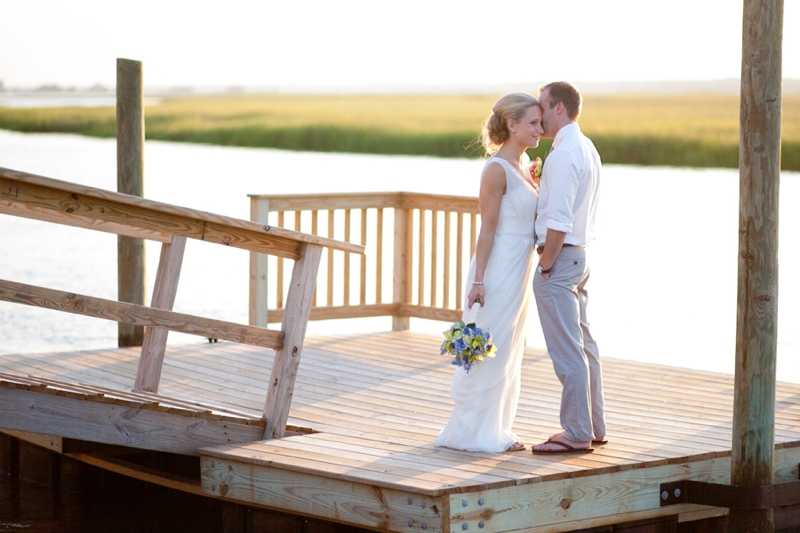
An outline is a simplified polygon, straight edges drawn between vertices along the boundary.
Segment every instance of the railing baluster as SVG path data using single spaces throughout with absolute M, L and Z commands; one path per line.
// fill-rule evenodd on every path
M 328 260 L 327 283 L 327 305 L 331 308 L 333 305 L 333 297 L 334 259 L 333 249 L 328 247 Z M 328 209 L 328 237 L 333 239 L 334 229 L 334 209 Z
M 457 213 L 457 229 L 456 272 L 456 309 L 462 309 L 463 277 L 463 229 L 465 213 Z
M 426 228 L 425 217 L 426 211 L 422 209 L 419 209 L 419 228 L 418 257 L 419 261 L 418 266 L 418 305 L 423 306 L 424 302 L 425 268 L 425 232 Z
M 438 300 L 437 295 L 437 285 L 438 243 L 438 218 L 439 212 L 435 210 L 431 210 L 431 215 L 432 219 L 431 224 L 431 254 L 430 277 L 430 307 L 437 307 Z
M 477 237 L 477 215 L 471 213 L 470 218 L 470 259 L 474 255 Z
M 382 293 L 382 267 L 383 245 L 383 208 L 377 208 L 377 226 L 376 253 L 376 296 L 375 303 L 378 304 L 383 302 Z
M 344 288 L 343 305 L 347 307 L 350 303 L 350 273 L 350 254 L 344 254 Z M 343 240 L 346 242 L 351 242 L 351 209 L 345 209 L 345 232 Z
M 404 312 L 403 307 L 411 302 L 411 290 L 412 278 L 411 261 L 412 251 L 411 247 L 413 220 L 411 210 L 398 205 L 394 209 L 394 232 L 392 242 L 393 249 L 392 272 L 392 302 L 395 307 L 392 317 L 392 330 L 409 330 L 409 316 Z
M 450 300 L 450 257 L 451 253 L 450 248 L 450 236 L 451 230 L 450 225 L 451 212 L 445 211 L 444 214 L 444 246 L 443 269 L 443 299 L 442 308 L 449 308 Z
M 311 211 L 311 235 L 318 235 L 318 216 L 319 210 L 315 209 Z M 317 300 L 318 284 L 315 284 L 314 292 L 312 298 L 311 304 L 313 308 L 317 306 Z
M 277 258 L 276 278 L 276 309 L 283 309 L 283 286 L 284 264 L 284 258 Z M 278 211 L 278 227 L 284 227 L 284 211 Z M 333 251 L 329 248 L 331 252 Z
M 410 305 L 412 300 L 412 270 L 413 260 L 412 253 L 413 231 L 413 218 L 411 215 L 411 210 L 407 211 L 408 215 L 406 218 L 406 252 L 405 271 L 407 274 L 405 302 Z
M 457 318 L 463 305 L 465 276 L 470 256 L 474 255 L 479 226 L 478 203 L 476 199 L 408 193 L 333 195 L 267 196 L 258 197 L 270 202 L 282 225 L 287 225 L 299 231 L 311 229 L 311 234 L 369 246 L 369 256 L 357 261 L 348 255 L 338 256 L 339 249 L 329 250 L 326 259 L 326 274 L 319 273 L 319 290 L 315 290 L 311 303 L 314 319 L 378 316 L 389 314 L 393 316 L 392 328 L 407 329 L 410 317 L 430 318 L 449 321 Z M 279 280 L 269 282 L 273 288 L 278 281 L 281 295 L 275 297 L 281 307 L 275 311 L 275 321 L 284 315 L 278 311 L 286 306 L 287 272 L 282 261 L 278 268 L 270 272 L 270 277 L 279 274 Z M 387 224 L 394 225 L 393 250 L 386 250 L 384 242 Z M 392 281 L 392 291 L 389 300 L 384 293 L 387 279 Z M 385 222 L 386 207 L 394 210 L 393 220 Z M 322 211 L 327 211 L 327 231 L 323 226 Z M 389 265 L 385 262 L 384 252 L 392 257 Z M 336 224 L 343 224 L 342 231 L 336 228 Z M 295 216 L 294 225 L 287 217 Z
M 361 265 L 360 273 L 361 277 L 360 298 L 360 302 L 362 305 L 366 304 L 366 292 L 367 270 L 367 257 L 366 254 L 360 257 L 360 267 Z M 363 208 L 361 210 L 361 237 L 360 244 L 366 246 L 367 238 L 367 209 Z

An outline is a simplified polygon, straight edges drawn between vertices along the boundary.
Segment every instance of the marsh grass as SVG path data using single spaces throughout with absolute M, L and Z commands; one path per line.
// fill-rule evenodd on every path
M 427 155 L 445 157 L 476 157 L 481 155 L 476 142 L 481 126 L 498 95 L 269 95 L 265 94 L 171 98 L 146 109 L 146 137 L 152 139 L 233 146 L 262 147 L 315 151 Z M 739 97 L 735 95 L 587 95 L 580 123 L 583 131 L 593 139 L 606 163 L 734 168 L 738 166 Z M 102 137 L 115 137 L 115 108 L 50 108 L 28 109 L 0 108 L 0 128 L 29 132 L 67 132 Z M 800 171 L 800 95 L 784 95 L 782 119 L 782 168 Z M 531 155 L 545 155 L 551 143 L 545 140 Z

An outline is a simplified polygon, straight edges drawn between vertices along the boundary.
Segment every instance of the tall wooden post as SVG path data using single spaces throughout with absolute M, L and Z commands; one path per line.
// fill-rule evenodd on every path
M 250 273 L 249 296 L 249 324 L 265 328 L 268 326 L 268 255 L 257 252 L 250 252 Z M 268 225 L 269 207 L 269 199 L 251 196 L 251 209 L 250 220 L 258 222 L 264 225 Z
M 732 446 L 732 486 L 768 486 L 773 480 L 778 286 L 778 210 L 780 171 L 781 72 L 782 50 L 783 0 L 744 0 L 740 117 L 740 196 L 738 285 L 735 386 Z M 729 516 L 729 533 L 773 532 L 773 509 L 749 511 L 732 509 Z
M 144 151 L 144 115 L 142 69 L 142 62 L 117 58 L 117 152 L 118 192 L 143 197 Z M 124 302 L 145 305 L 145 249 L 143 240 L 124 236 L 118 236 L 118 300 Z M 119 347 L 143 345 L 144 327 L 120 323 L 118 331 L 118 343 Z
M 411 278 L 409 262 L 411 252 L 409 242 L 409 228 L 410 210 L 403 206 L 397 206 L 395 210 L 394 235 L 394 257 L 393 272 L 394 276 L 393 293 L 393 302 L 398 305 L 411 304 L 408 297 Z M 410 320 L 407 315 L 395 313 L 392 318 L 392 330 L 410 330 Z

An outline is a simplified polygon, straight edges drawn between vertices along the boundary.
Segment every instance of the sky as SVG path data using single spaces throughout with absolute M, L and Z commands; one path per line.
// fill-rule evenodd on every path
M 121 57 L 143 61 L 145 87 L 234 86 L 250 87 L 396 85 L 488 85 L 560 79 L 589 82 L 738 79 L 741 70 L 742 0 L 498 0 L 479 2 L 472 0 L 405 0 L 396 3 L 377 0 L 234 0 L 214 1 L 138 0 L 134 2 L 99 0 L 0 0 L 0 78 L 7 87 L 31 88 L 46 84 L 83 88 L 99 83 L 113 88 L 115 81 L 115 59 Z M 800 78 L 800 30 L 800 0 L 784 0 L 783 78 Z

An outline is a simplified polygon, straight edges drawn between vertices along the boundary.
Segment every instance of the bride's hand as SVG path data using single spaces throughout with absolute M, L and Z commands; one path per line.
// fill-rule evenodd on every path
M 473 305 L 478 300 L 481 306 L 485 306 L 485 286 L 481 284 L 482 285 L 472 285 L 472 287 L 468 293 L 467 298 L 467 307 L 471 309 Z

